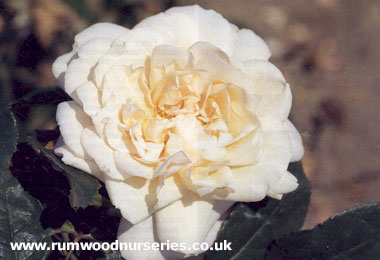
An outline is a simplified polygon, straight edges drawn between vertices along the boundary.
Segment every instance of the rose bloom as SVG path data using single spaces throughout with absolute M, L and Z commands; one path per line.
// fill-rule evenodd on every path
M 122 217 L 117 236 L 120 242 L 169 242 L 185 243 L 189 247 L 176 250 L 121 251 L 124 258 L 131 259 L 179 259 L 187 255 L 198 254 L 202 251 L 189 248 L 194 243 L 213 243 L 223 220 L 223 215 L 235 201 L 253 202 L 262 200 L 266 196 L 278 199 L 297 188 L 297 180 L 287 169 L 289 162 L 300 160 L 304 151 L 300 135 L 288 118 L 292 100 L 291 91 L 281 72 L 269 62 L 270 50 L 263 40 L 249 29 L 239 29 L 213 10 L 205 10 L 198 6 L 172 8 L 163 13 L 147 18 L 131 29 L 108 23 L 98 23 L 76 35 L 72 51 L 58 58 L 53 65 L 53 72 L 60 85 L 74 100 L 58 104 L 57 119 L 62 136 L 56 144 L 55 153 L 61 156 L 64 163 L 80 169 L 103 181 L 112 203 L 121 210 Z

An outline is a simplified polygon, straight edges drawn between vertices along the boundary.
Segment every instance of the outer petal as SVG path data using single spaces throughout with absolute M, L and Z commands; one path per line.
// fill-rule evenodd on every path
M 107 174 L 110 177 L 117 180 L 124 180 L 127 175 L 121 172 L 116 168 L 115 163 L 113 157 L 113 153 L 112 149 L 105 144 L 103 139 L 102 139 L 92 130 L 87 128 L 82 131 L 81 142 L 84 148 L 88 154 L 97 164 L 103 173 Z
M 281 199 L 283 195 L 283 194 L 288 193 L 293 191 L 298 187 L 298 183 L 297 180 L 290 172 L 286 171 L 276 183 L 272 186 L 268 192 L 268 196 L 270 196 L 277 199 Z
M 250 202 L 259 201 L 265 198 L 266 195 L 269 188 L 280 179 L 280 172 L 275 168 L 269 165 L 255 164 L 256 165 L 233 168 L 234 183 L 231 190 L 223 189 L 217 190 L 210 195 L 211 198 L 217 199 L 233 201 L 241 201 Z
M 188 16 L 192 18 L 198 31 L 198 37 L 197 41 L 204 42 L 208 42 L 218 47 L 230 56 L 231 56 L 234 47 L 234 43 L 236 35 L 238 28 L 234 25 L 230 23 L 221 15 L 213 10 L 206 10 L 201 7 L 197 5 L 192 6 L 182 7 L 175 7 L 170 9 L 165 12 L 169 16 L 173 14 L 183 14 Z M 218 33 L 215 33 L 215 28 L 218 28 Z
M 75 155 L 71 150 L 70 148 L 63 144 L 63 142 L 61 138 L 60 137 L 61 141 L 57 142 L 57 144 L 54 151 L 55 154 L 62 156 L 62 161 L 66 164 L 79 169 L 88 173 L 101 180 L 102 181 L 104 181 L 103 175 L 96 163 L 92 160 L 88 159 L 84 159 L 76 156 Z
M 71 101 L 60 103 L 57 108 L 56 119 L 58 123 L 60 130 L 62 136 L 65 143 L 77 157 L 85 158 L 85 153 L 81 144 L 80 140 L 83 129 L 91 125 L 91 121 L 89 117 L 85 114 L 80 106 L 75 102 Z
M 292 151 L 292 147 L 288 133 L 282 122 L 277 121 L 273 120 L 261 120 L 262 127 L 263 131 L 263 140 L 262 149 L 259 155 L 258 160 L 263 163 L 271 165 L 279 170 L 279 172 L 283 172 L 287 170 L 288 165 L 290 161 Z
M 54 75 L 58 82 L 59 86 L 63 88 L 64 87 L 64 83 L 65 73 L 66 73 L 68 64 L 75 58 L 78 56 L 74 50 L 57 58 L 54 62 L 52 68 L 53 75 Z
M 75 36 L 75 43 L 77 47 L 79 47 L 89 40 L 97 38 L 103 38 L 114 39 L 123 34 L 129 31 L 127 28 L 115 24 L 107 23 L 98 23 L 89 27 Z
M 301 157 L 302 159 L 304 153 L 304 149 L 301 136 L 294 125 L 292 123 L 290 120 L 286 120 L 284 123 L 284 125 L 286 129 L 288 132 L 292 146 L 292 155 L 290 161 L 293 162 L 301 160 Z
M 118 231 L 118 241 L 121 243 L 128 243 L 129 246 L 139 243 L 143 244 L 148 242 L 150 247 L 155 242 L 160 242 L 158 239 L 156 229 L 154 225 L 154 220 L 153 216 L 149 216 L 149 217 L 135 225 L 132 224 L 128 221 L 123 218 L 121 220 Z M 182 259 L 185 255 L 182 253 L 176 252 L 169 250 L 143 250 L 143 247 L 139 250 L 123 250 L 121 247 L 121 254 L 125 259 L 132 260 L 146 259 L 163 260 L 171 260 Z
M 100 111 L 101 107 L 101 105 L 99 101 L 99 92 L 95 85 L 90 81 L 88 81 L 76 89 L 76 92 L 78 99 L 82 104 L 83 110 L 88 116 L 93 117 Z
M 281 72 L 272 64 L 263 60 L 251 60 L 244 63 L 243 71 L 252 78 L 253 83 L 245 86 L 249 88 L 248 91 L 262 96 L 259 104 L 254 113 L 260 117 L 268 117 L 282 121 L 288 118 L 292 102 L 292 97 L 289 85 L 286 82 Z
M 252 59 L 257 59 L 268 60 L 271 54 L 269 48 L 266 43 L 262 39 L 262 38 L 256 35 L 253 31 L 246 29 L 241 29 L 238 33 L 235 42 L 235 47 L 232 56 L 232 60 L 238 60 L 239 62 L 243 62 Z
M 123 181 L 116 181 L 109 178 L 105 178 L 105 183 L 107 191 L 112 202 L 115 206 L 121 210 L 121 215 L 133 224 L 135 224 L 146 218 L 154 212 L 154 205 L 156 201 L 155 189 L 158 183 L 152 182 L 140 177 L 131 177 Z
M 193 6 L 179 7 L 172 8 L 161 14 L 147 18 L 138 24 L 135 28 L 152 28 L 159 31 L 168 33 L 169 32 L 176 37 L 178 46 L 188 48 L 196 42 L 208 42 L 220 48 L 229 55 L 231 55 L 233 51 L 235 38 L 238 28 L 231 24 L 218 13 L 212 10 L 206 10 L 196 5 Z M 215 28 L 218 28 L 218 33 L 215 33 Z
M 197 242 L 201 243 L 205 241 L 207 235 L 215 223 L 220 217 L 232 204 L 232 202 L 207 200 L 201 198 L 194 193 L 189 193 L 180 200 L 173 203 L 155 213 L 158 237 L 162 241 L 168 240 L 172 242 L 181 243 L 186 243 L 187 247 L 188 247 Z M 196 254 L 200 252 L 187 248 L 187 250 L 181 250 L 181 252 L 189 254 Z

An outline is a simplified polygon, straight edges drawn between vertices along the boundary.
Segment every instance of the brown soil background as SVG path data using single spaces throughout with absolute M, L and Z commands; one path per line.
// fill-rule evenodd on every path
M 160 12 L 173 5 L 198 4 L 205 8 L 215 9 L 233 23 L 253 30 L 267 41 L 273 53 L 271 60 L 284 74 L 292 89 L 293 103 L 291 118 L 302 134 L 306 152 L 303 161 L 305 171 L 312 184 L 311 204 L 304 228 L 310 228 L 326 219 L 335 213 L 362 203 L 380 201 L 380 50 L 378 41 L 380 37 L 380 0 L 289 0 L 285 1 L 273 0 L 181 0 L 173 1 L 91 0 L 86 1 L 66 0 L 2 0 L 0 4 L 0 100 L 11 101 L 20 97 L 34 89 L 57 85 L 51 73 L 51 65 L 55 58 L 69 50 L 75 34 L 94 22 L 101 21 L 115 22 L 130 27 L 145 17 Z M 39 108 L 32 111 L 30 118 L 24 122 L 27 130 L 55 128 L 54 108 Z

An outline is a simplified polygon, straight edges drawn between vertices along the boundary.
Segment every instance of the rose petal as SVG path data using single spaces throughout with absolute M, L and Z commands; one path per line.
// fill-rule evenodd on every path
M 298 183 L 297 180 L 290 172 L 286 171 L 282 175 L 280 179 L 270 188 L 268 192 L 268 196 L 270 196 L 276 199 L 282 199 L 283 194 L 288 193 L 293 191 L 298 187 Z
M 211 198 L 224 200 L 235 201 L 255 202 L 264 199 L 266 195 L 269 188 L 280 179 L 280 173 L 277 169 L 270 165 L 256 164 L 254 165 L 232 168 L 232 173 L 234 178 L 234 182 L 231 186 L 231 189 L 222 189 L 214 191 L 213 193 L 209 195 Z
M 108 194 L 112 202 L 115 207 L 119 208 L 123 217 L 125 218 L 133 224 L 135 224 L 141 221 L 146 218 L 150 215 L 157 209 L 153 208 L 157 201 L 155 190 L 157 186 L 157 182 L 150 182 L 144 178 L 138 177 L 131 177 L 123 181 L 118 181 L 105 177 L 105 183 Z
M 75 102 L 73 101 L 61 102 L 57 107 L 56 119 L 58 123 L 61 134 L 66 145 L 73 151 L 75 155 L 81 158 L 85 158 L 85 153 L 81 144 L 80 140 L 83 129 L 91 125 L 91 121 L 89 117 L 85 114 L 80 106 Z
M 100 111 L 101 107 L 99 100 L 99 92 L 95 85 L 91 81 L 87 81 L 87 82 L 83 84 L 76 89 L 77 96 L 82 105 L 84 111 L 88 116 L 93 117 Z
M 262 38 L 256 35 L 253 31 L 246 29 L 240 29 L 236 36 L 234 50 L 231 58 L 243 62 L 252 59 L 259 59 L 268 60 L 271 54 L 269 48 L 266 43 L 262 39 Z
M 221 15 L 213 10 L 206 10 L 201 7 L 197 5 L 192 6 L 180 7 L 175 7 L 168 10 L 163 14 L 165 14 L 170 17 L 171 15 L 178 14 L 183 14 L 193 19 L 194 23 L 193 27 L 197 28 L 197 37 L 196 42 L 208 42 L 214 45 L 223 50 L 226 54 L 230 56 L 232 54 L 234 46 L 234 42 L 238 29 L 236 26 L 230 23 Z M 216 27 L 219 33 L 215 33 L 215 29 Z M 178 28 L 183 30 L 187 28 Z
M 290 138 L 291 143 L 292 147 L 292 153 L 290 161 L 291 162 L 300 161 L 303 156 L 304 152 L 304 148 L 302 143 L 302 139 L 301 136 L 298 131 L 295 127 L 290 120 L 286 120 L 284 123 L 285 128 L 287 131 Z
M 272 165 L 277 168 L 281 172 L 286 171 L 287 168 L 290 161 L 292 151 L 292 147 L 288 133 L 283 123 L 275 120 L 265 120 L 261 120 L 263 135 L 263 140 L 262 149 L 259 155 L 258 160 L 263 163 Z
M 63 145 L 57 145 L 54 150 L 54 153 L 57 155 L 62 156 L 62 161 L 66 164 L 79 169 L 92 175 L 102 181 L 104 181 L 103 175 L 96 163 L 93 160 L 85 159 L 75 156 L 75 155 L 68 146 L 61 144 Z
M 153 177 L 154 173 L 154 169 L 152 165 L 145 164 L 136 160 L 132 155 L 128 152 L 115 151 L 113 154 L 116 167 L 122 172 L 126 173 L 130 176 L 143 177 L 143 178 L 151 180 Z
M 52 71 L 54 76 L 57 80 L 60 87 L 64 88 L 64 84 L 65 72 L 66 74 L 68 64 L 74 59 L 77 58 L 77 55 L 75 51 L 74 50 L 57 58 L 54 62 L 52 66 Z
M 137 249 L 137 243 L 141 243 L 141 249 L 139 250 L 131 250 L 127 248 L 123 251 L 122 247 L 120 251 L 123 258 L 130 260 L 139 259 L 169 260 L 176 260 L 184 258 L 184 254 L 170 250 L 144 250 L 142 245 L 149 243 L 149 247 L 154 243 L 158 243 L 160 242 L 157 237 L 157 233 L 154 224 L 154 219 L 152 215 L 144 220 L 134 225 L 130 223 L 130 222 L 123 218 L 121 219 L 118 230 L 118 235 L 117 235 L 119 243 L 124 243 L 130 247 L 136 246 L 135 248 Z
M 220 217 L 232 204 L 231 202 L 207 200 L 202 199 L 197 195 L 193 193 L 189 193 L 181 199 L 160 210 L 155 213 L 157 231 L 160 241 L 164 241 L 168 240 L 172 242 L 181 243 L 186 243 L 187 247 L 188 247 L 195 243 L 201 243 L 205 241 L 207 235 L 215 223 Z M 200 252 L 188 248 L 188 250 L 178 250 L 181 252 L 188 254 L 196 254 Z
M 96 23 L 83 31 L 79 33 L 75 36 L 75 43 L 77 47 L 81 47 L 84 43 L 92 39 L 98 38 L 113 39 L 114 39 L 123 34 L 128 32 L 129 30 L 126 28 L 115 24 L 109 23 Z
M 96 163 L 99 167 L 103 173 L 107 174 L 108 176 L 117 180 L 124 180 L 124 178 L 129 176 L 123 176 L 123 173 L 118 170 L 115 165 L 113 157 L 113 153 L 112 149 L 105 144 L 104 140 L 99 137 L 94 131 L 94 129 L 85 128 L 82 132 L 81 138 L 81 142 L 85 150 L 88 154 Z

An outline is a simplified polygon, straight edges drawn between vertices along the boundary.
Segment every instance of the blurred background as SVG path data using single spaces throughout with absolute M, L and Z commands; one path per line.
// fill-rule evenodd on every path
M 37 88 L 44 88 L 57 85 L 50 70 L 55 57 L 70 51 L 74 35 L 95 22 L 104 21 L 117 23 L 130 28 L 144 18 L 178 5 L 198 4 L 215 10 L 240 27 L 252 29 L 268 43 L 273 54 L 271 60 L 284 74 L 292 89 L 293 103 L 291 118 L 302 135 L 306 151 L 303 161 L 305 171 L 312 184 L 311 204 L 304 228 L 311 228 L 335 213 L 365 202 L 380 201 L 380 50 L 378 41 L 380 37 L 380 0 L 293 0 L 289 1 L 263 0 L 201 0 L 197 1 L 185 0 L 21 0 L 0 0 L 0 101 L 11 101 L 21 98 Z M 42 129 L 52 129 L 56 127 L 54 106 L 40 106 L 29 111 L 22 124 L 27 130 Z

